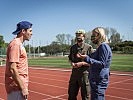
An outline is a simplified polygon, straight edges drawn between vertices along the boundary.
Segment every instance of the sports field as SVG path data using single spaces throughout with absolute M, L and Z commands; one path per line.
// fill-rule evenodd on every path
M 29 85 L 29 95 L 28 100 L 67 100 L 68 96 L 67 92 L 68 90 L 68 84 L 71 72 L 71 67 L 68 61 L 68 58 L 66 57 L 43 57 L 45 58 L 41 58 L 29 59 L 29 74 L 30 78 Z M 133 55 L 113 55 L 113 60 L 111 66 L 111 73 L 109 87 L 106 92 L 106 100 L 133 100 L 133 86 L 132 88 L 133 80 L 133 63 L 132 58 L 133 60 Z M 4 86 L 4 78 L 5 66 L 1 66 L 0 69 L 0 79 L 1 77 L 0 84 L 0 100 L 6 100 L 6 94 Z M 81 100 L 80 92 L 79 91 L 78 100 Z
M 67 92 L 68 90 L 68 85 L 69 79 L 71 72 L 71 70 L 60 68 L 40 68 L 40 66 L 35 66 L 37 67 L 29 67 L 29 74 L 30 78 L 29 85 L 29 95 L 28 100 L 67 100 L 68 96 Z M 124 72 L 120 74 L 119 72 L 111 72 L 110 81 L 109 86 L 106 92 L 106 100 L 133 100 L 133 85 L 132 87 L 133 81 L 133 73 L 127 73 Z M 5 68 L 6 67 L 2 66 L 0 68 L 0 79 L 1 77 L 0 84 L 0 100 L 6 100 L 6 94 L 4 86 L 4 72 Z M 81 100 L 80 91 L 77 100 Z
M 46 67 L 50 66 L 48 67 L 64 68 L 71 68 L 70 64 L 67 57 L 60 57 L 54 56 L 56 57 L 49 57 L 39 58 L 29 59 L 29 65 L 32 66 L 39 66 Z M 133 72 L 133 55 L 129 55 L 123 54 L 124 55 L 120 54 L 113 54 L 113 57 L 111 66 L 111 70 L 114 71 L 128 71 Z

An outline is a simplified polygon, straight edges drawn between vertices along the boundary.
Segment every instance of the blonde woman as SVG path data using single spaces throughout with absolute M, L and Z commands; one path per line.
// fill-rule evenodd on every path
M 106 90 L 108 85 L 109 79 L 110 66 L 112 58 L 112 52 L 108 44 L 108 42 L 107 37 L 106 37 L 104 28 L 100 27 L 98 27 L 92 30 L 91 40 L 92 42 L 93 43 L 97 45 L 97 48 L 95 52 L 94 52 L 90 55 L 81 55 L 80 52 L 77 56 L 80 58 L 84 59 L 84 61 L 88 63 L 89 65 L 90 63 L 90 73 L 89 78 L 91 89 L 91 100 L 105 100 L 105 90 Z M 79 68 L 81 63 L 77 63 L 77 65 Z M 83 65 L 85 63 L 83 62 L 82 62 Z

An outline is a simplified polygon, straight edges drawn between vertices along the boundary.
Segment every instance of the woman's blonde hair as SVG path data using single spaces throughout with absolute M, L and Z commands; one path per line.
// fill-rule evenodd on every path
M 96 27 L 96 28 L 92 30 L 92 34 L 94 32 L 98 33 L 99 37 L 99 42 L 101 43 L 106 42 L 104 43 L 109 43 L 109 42 L 105 33 L 105 29 L 102 27 Z

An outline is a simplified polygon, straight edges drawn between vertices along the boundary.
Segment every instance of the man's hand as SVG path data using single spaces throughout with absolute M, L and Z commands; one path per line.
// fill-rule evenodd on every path
M 76 63 L 71 62 L 71 64 L 73 68 L 77 68 Z
M 29 95 L 28 90 L 29 89 L 24 89 L 26 88 L 22 89 L 22 94 L 25 100 L 29 99 L 28 98 L 28 93 Z
M 82 67 L 83 66 L 83 62 L 79 62 L 75 63 L 76 68 Z

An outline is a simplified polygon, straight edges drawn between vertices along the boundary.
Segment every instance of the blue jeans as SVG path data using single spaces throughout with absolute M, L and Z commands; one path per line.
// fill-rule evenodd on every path
M 22 97 L 22 92 L 20 91 L 12 91 L 11 93 L 7 94 L 7 100 L 25 100 L 23 96 Z
M 91 100 L 105 100 L 105 91 L 108 85 L 108 81 L 106 84 L 106 81 L 103 85 L 103 82 L 99 83 L 94 82 L 90 82 L 91 90 Z

